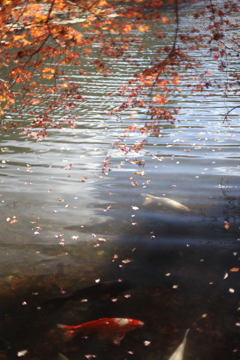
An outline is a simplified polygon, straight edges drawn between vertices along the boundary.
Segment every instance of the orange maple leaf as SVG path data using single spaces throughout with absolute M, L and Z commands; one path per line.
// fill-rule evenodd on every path
M 126 33 L 127 33 L 131 31 L 132 29 L 132 25 L 126 25 L 125 27 L 124 25 L 123 32 Z
M 44 73 L 48 72 L 52 74 L 55 74 L 56 70 L 52 68 L 48 68 L 50 67 L 46 68 L 48 67 L 45 68 L 41 71 Z
M 153 102 L 154 103 L 159 103 L 163 104 L 169 101 L 164 97 L 159 94 L 158 93 L 155 97 L 154 95 Z
M 171 20 L 167 18 L 163 17 L 161 18 L 162 22 L 169 24 L 171 23 Z
M 139 27 L 138 25 L 138 30 L 142 32 L 150 30 L 150 26 L 148 25 L 145 26 L 141 25 Z
M 230 222 L 226 221 L 225 222 L 224 228 L 227 229 L 229 229 L 230 225 Z
M 229 270 L 232 272 L 238 272 L 240 269 L 240 268 L 234 267 Z

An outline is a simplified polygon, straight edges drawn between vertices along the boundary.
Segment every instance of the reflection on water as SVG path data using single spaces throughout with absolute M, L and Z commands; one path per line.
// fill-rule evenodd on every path
M 19 359 L 18 352 L 27 350 L 23 358 L 27 360 L 57 359 L 59 351 L 71 360 L 91 358 L 96 359 L 168 360 L 182 340 L 187 328 L 189 330 L 184 359 L 215 360 L 239 360 L 239 331 L 240 327 L 239 296 L 240 251 L 239 246 L 239 123 L 237 119 L 228 124 L 222 122 L 221 114 L 225 111 L 221 95 L 217 93 L 208 98 L 206 93 L 188 96 L 186 84 L 182 84 L 182 90 L 172 101 L 181 106 L 180 122 L 173 125 L 162 122 L 159 137 L 148 137 L 145 148 L 139 153 L 124 153 L 111 145 L 129 124 L 130 111 L 126 110 L 120 120 L 107 115 L 108 110 L 126 100 L 120 96 L 107 97 L 109 91 L 116 95 L 117 87 L 151 60 L 149 52 L 133 53 L 133 59 L 138 58 L 139 67 L 121 62 L 112 65 L 114 77 L 102 78 L 98 73 L 88 87 L 89 78 L 79 76 L 74 68 L 70 69 L 72 79 L 81 81 L 84 96 L 88 100 L 77 109 L 78 120 L 76 129 L 51 130 L 48 138 L 39 143 L 24 140 L 16 133 L 1 133 L 0 174 L 1 183 L 0 204 L 0 262 L 1 286 L 0 359 Z M 137 318 L 146 324 L 140 329 L 127 333 L 120 346 L 99 339 L 93 334 L 87 339 L 79 335 L 71 342 L 64 344 L 56 324 L 61 323 L 74 325 L 104 317 Z M 118 279 L 133 282 L 137 286 L 119 294 L 117 302 L 108 295 L 85 302 L 77 300 L 68 301 L 63 307 L 43 306 L 46 300 L 66 295 L 101 282 Z M 141 193 L 170 198 L 188 207 L 191 211 L 181 212 L 155 204 L 143 205 L 144 200 Z M 126 144 L 145 139 L 143 134 L 135 134 L 123 139 Z M 107 176 L 101 173 L 102 161 L 107 154 L 110 162 Z M 133 122 L 144 125 L 146 117 L 139 109 Z M 219 76 L 213 64 L 209 64 L 212 73 Z M 236 99 L 229 99 L 228 107 L 234 106 Z M 10 343 L 11 349 L 7 350 L 6 341 Z

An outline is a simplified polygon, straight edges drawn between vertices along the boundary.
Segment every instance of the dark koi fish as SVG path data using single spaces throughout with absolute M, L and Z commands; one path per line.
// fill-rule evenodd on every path
M 63 337 L 64 341 L 68 341 L 72 339 L 77 333 L 82 332 L 85 336 L 93 332 L 97 332 L 100 339 L 108 338 L 116 344 L 120 344 L 120 342 L 124 337 L 127 332 L 138 328 L 144 325 L 142 321 L 126 318 L 103 318 L 98 320 L 92 321 L 82 324 L 76 326 L 72 326 L 60 324 L 57 326 L 65 331 Z
M 130 289 L 134 287 L 136 285 L 135 284 L 128 282 L 124 281 L 120 281 L 114 280 L 115 281 L 110 281 L 96 284 L 92 286 L 82 289 L 78 290 L 67 296 L 60 297 L 51 299 L 44 302 L 44 305 L 48 305 L 52 304 L 55 305 L 60 306 L 66 302 L 72 300 L 79 300 L 84 299 L 91 300 L 95 300 L 107 294 L 108 294 L 112 297 L 116 297 L 120 294 L 119 293 Z

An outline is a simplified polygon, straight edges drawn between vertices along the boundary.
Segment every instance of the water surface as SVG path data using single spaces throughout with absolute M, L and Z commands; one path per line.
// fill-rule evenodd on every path
M 0 233 L 1 315 L 0 336 L 10 342 L 11 350 L 3 350 L 3 359 L 16 359 L 19 351 L 28 350 L 24 359 L 56 359 L 59 351 L 71 359 L 85 359 L 87 355 L 94 355 L 99 359 L 168 359 L 182 341 L 185 331 L 190 328 L 184 359 L 224 360 L 239 359 L 239 270 L 240 266 L 239 233 L 239 120 L 237 116 L 229 123 L 223 122 L 223 115 L 226 111 L 226 103 L 220 90 L 207 98 L 208 92 L 190 96 L 186 84 L 182 84 L 183 91 L 172 99 L 172 103 L 181 106 L 179 121 L 173 125 L 161 122 L 161 137 L 148 137 L 145 148 L 138 153 L 131 152 L 126 154 L 111 145 L 129 124 L 130 111 L 126 110 L 120 119 L 106 113 L 126 98 L 106 95 L 110 92 L 116 93 L 119 86 L 151 61 L 151 47 L 146 52 L 130 54 L 139 62 L 112 64 L 113 76 L 105 78 L 95 74 L 90 77 L 80 76 L 75 68 L 69 68 L 72 79 L 81 81 L 85 103 L 79 103 L 76 129 L 50 130 L 47 138 L 37 143 L 14 132 L 1 132 L 1 195 Z M 144 321 L 144 327 L 127 334 L 120 346 L 98 340 L 94 335 L 87 339 L 78 337 L 70 343 L 64 343 L 55 324 L 60 323 L 75 325 L 103 317 L 129 317 Z M 109 296 L 83 303 L 72 301 L 60 309 L 43 307 L 44 301 L 94 284 L 115 279 L 132 281 L 137 285 L 114 301 Z M 180 211 L 153 204 L 144 206 L 142 193 L 171 198 L 188 207 L 190 211 Z M 205 62 L 218 81 L 222 76 L 206 54 L 194 54 L 205 58 Z M 139 109 L 134 120 L 138 125 L 146 122 L 146 114 Z M 145 135 L 134 134 L 125 139 L 127 144 L 143 140 Z M 102 162 L 108 155 L 110 163 L 107 175 L 102 173 Z M 229 97 L 227 107 L 235 106 L 236 99 Z M 190 16 L 192 11 L 183 7 L 184 17 Z M 158 46 L 145 37 L 153 49 Z

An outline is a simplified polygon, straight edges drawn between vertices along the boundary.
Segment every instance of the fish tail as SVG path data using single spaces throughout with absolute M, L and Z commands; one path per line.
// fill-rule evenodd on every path
M 58 359 L 56 360 L 67 360 L 69 359 L 62 354 L 60 352 L 58 355 Z
M 63 336 L 62 334 L 63 341 L 68 342 L 66 341 L 70 341 L 76 334 L 76 331 L 74 326 L 70 326 L 61 324 L 57 324 L 58 328 L 62 329 L 63 331 Z

